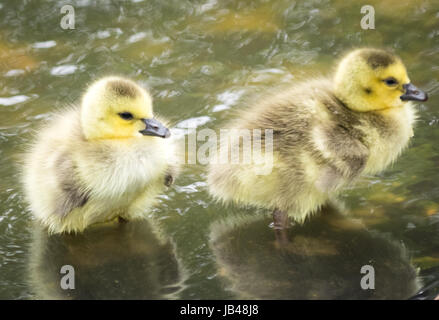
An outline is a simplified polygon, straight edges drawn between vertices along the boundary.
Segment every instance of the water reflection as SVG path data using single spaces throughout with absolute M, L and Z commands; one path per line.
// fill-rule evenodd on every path
M 315 217 L 306 224 L 293 226 L 288 233 L 289 243 L 283 247 L 278 244 L 272 229 L 268 227 L 272 217 L 266 217 L 243 215 L 235 215 L 213 225 L 211 233 L 211 247 L 214 252 L 220 273 L 233 291 L 241 298 L 262 299 L 405 299 L 410 297 L 419 289 L 421 284 L 415 268 L 411 263 L 406 249 L 401 243 L 382 233 L 368 231 L 360 221 L 340 216 L 334 208 L 327 207 L 321 212 L 321 216 Z M 375 290 L 363 290 L 360 284 L 361 278 L 366 275 L 359 273 L 363 265 L 372 265 L 375 271 Z
M 36 298 L 43 299 L 177 299 L 184 286 L 184 273 L 176 256 L 173 243 L 157 237 L 147 222 L 132 222 L 119 224 L 115 222 L 94 227 L 79 235 L 56 235 L 48 236 L 47 230 L 35 225 L 29 261 L 29 282 Z M 60 272 L 63 265 L 70 265 L 74 267 L 75 279 L 75 290 L 62 290 L 59 282 L 63 276 Z

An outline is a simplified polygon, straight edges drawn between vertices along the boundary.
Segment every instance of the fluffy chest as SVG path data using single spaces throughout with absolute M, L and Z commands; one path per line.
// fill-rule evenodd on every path
M 382 111 L 378 114 L 374 114 L 363 120 L 361 128 L 365 135 L 365 142 L 368 144 L 370 152 L 365 171 L 366 174 L 373 174 L 381 171 L 394 162 L 407 145 L 410 139 L 413 135 L 413 126 L 416 116 L 415 111 L 410 103 L 403 107 Z
M 112 198 L 110 199 L 124 198 L 142 191 L 150 184 L 155 182 L 164 176 L 169 163 L 170 150 L 170 146 L 164 143 L 151 145 L 140 142 L 136 142 L 129 144 L 116 144 L 102 148 L 100 153 L 92 153 L 94 156 L 85 161 L 81 161 L 81 177 L 94 196 L 100 198 Z

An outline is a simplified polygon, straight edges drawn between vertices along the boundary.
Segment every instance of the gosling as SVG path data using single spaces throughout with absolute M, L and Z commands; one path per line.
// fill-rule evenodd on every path
M 145 218 L 156 201 L 157 195 L 164 191 L 165 185 L 169 186 L 175 178 L 178 168 L 175 156 L 175 143 L 170 138 L 170 131 L 163 123 L 154 117 L 151 97 L 149 93 L 134 82 L 120 77 L 105 77 L 92 84 L 86 91 L 82 98 L 81 105 L 56 114 L 50 122 L 38 132 L 36 139 L 24 155 L 23 180 L 25 195 L 37 220 L 47 227 L 50 233 L 74 233 L 81 232 L 92 224 L 109 221 L 117 218 L 121 221 Z
M 210 164 L 208 179 L 210 193 L 219 201 L 272 209 L 275 229 L 281 230 L 287 227 L 290 219 L 300 223 L 313 213 L 361 175 L 378 173 L 394 162 L 413 135 L 413 125 L 416 118 L 416 112 L 411 101 L 427 101 L 427 95 L 411 83 L 405 67 L 400 58 L 385 50 L 364 48 L 352 51 L 341 60 L 333 77 L 306 81 L 274 95 L 261 99 L 253 106 L 246 110 L 228 126 L 237 129 L 273 129 L 273 167 L 269 174 L 259 175 L 255 164 Z

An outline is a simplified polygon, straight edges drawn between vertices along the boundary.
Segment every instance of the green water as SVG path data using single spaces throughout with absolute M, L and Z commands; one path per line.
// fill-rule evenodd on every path
M 181 298 L 194 299 L 275 298 L 409 298 L 421 287 L 439 279 L 439 99 L 439 3 L 435 1 L 366 1 L 376 9 L 376 30 L 362 30 L 360 26 L 362 2 L 318 0 L 310 1 L 184 1 L 147 0 L 143 1 L 11 1 L 0 1 L 0 298 L 15 299 L 46 297 L 77 298 Z M 343 193 L 344 209 L 326 209 L 304 225 L 289 229 L 290 247 L 285 251 L 277 250 L 265 211 L 217 205 L 208 195 L 205 180 L 205 168 L 200 165 L 188 165 L 152 214 L 159 219 L 162 241 L 143 223 L 92 229 L 82 235 L 49 237 L 33 223 L 20 189 L 17 167 L 19 152 L 32 137 L 34 129 L 56 109 L 77 101 L 87 84 L 103 75 L 116 74 L 127 76 L 150 88 L 154 97 L 155 111 L 173 122 L 177 128 L 182 121 L 198 123 L 200 127 L 219 128 L 249 96 L 285 83 L 331 72 L 333 64 L 345 51 L 358 45 L 393 48 L 406 63 L 412 82 L 429 93 L 429 101 L 418 106 L 420 116 L 411 145 L 394 166 L 379 176 L 364 178 L 356 187 Z M 76 268 L 76 290 L 68 292 L 59 289 L 59 267 L 68 263 Z M 368 263 L 376 268 L 376 290 L 360 290 L 360 267 Z M 65 4 L 73 4 L 76 14 L 76 30 L 62 30 L 60 8 Z M 428 291 L 431 298 L 439 293 L 439 285 Z

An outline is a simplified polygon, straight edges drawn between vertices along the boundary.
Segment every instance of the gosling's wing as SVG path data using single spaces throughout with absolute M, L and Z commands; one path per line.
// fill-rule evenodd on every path
M 359 175 L 365 167 L 369 154 L 369 150 L 351 130 L 338 123 L 330 123 L 328 124 L 318 125 L 313 129 L 312 136 L 312 140 L 317 151 L 339 174 L 346 178 L 351 179 Z
M 63 217 L 70 213 L 74 209 L 82 207 L 87 203 L 90 197 L 90 191 L 83 187 L 82 187 L 80 182 L 76 175 L 74 163 L 69 154 L 65 153 L 59 156 L 55 165 L 55 171 L 57 183 L 60 191 L 59 196 L 55 201 L 54 210 L 56 215 Z

